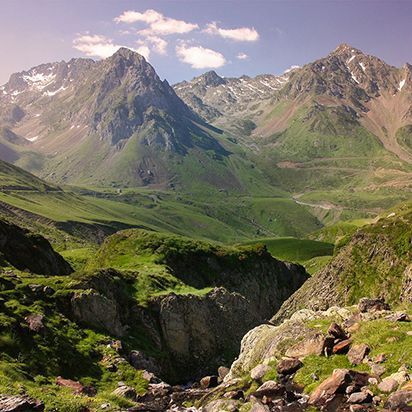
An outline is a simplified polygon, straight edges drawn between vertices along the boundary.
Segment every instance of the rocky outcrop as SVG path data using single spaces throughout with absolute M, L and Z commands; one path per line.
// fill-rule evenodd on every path
M 73 272 L 70 264 L 65 261 L 62 256 L 55 252 L 49 242 L 40 235 L 36 235 L 13 224 L 0 220 L 0 263 L 2 259 L 18 269 L 23 271 L 27 270 L 40 275 L 67 275 Z
M 20 395 L 11 396 L 5 395 L 0 395 L 0 410 L 4 412 L 39 412 L 44 411 L 44 405 L 41 401 L 33 399 L 25 395 L 20 396 Z
M 216 288 L 203 296 L 170 294 L 154 303 L 152 307 L 155 310 L 165 351 L 169 353 L 175 370 L 182 378 L 197 377 L 216 370 L 220 364 L 230 362 L 238 351 L 241 338 L 247 331 L 261 321 L 261 314 L 252 309 L 249 300 L 237 293 L 231 293 L 223 288 Z
M 87 291 L 76 292 L 71 299 L 71 304 L 73 315 L 78 322 L 86 324 L 100 330 L 104 330 L 109 332 L 115 336 L 123 336 L 127 328 L 121 323 L 120 312 L 121 310 L 116 301 L 112 300 L 101 294 L 93 290 L 85 290 Z

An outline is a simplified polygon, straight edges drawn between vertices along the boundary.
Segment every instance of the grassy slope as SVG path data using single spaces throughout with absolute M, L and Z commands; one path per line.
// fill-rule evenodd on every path
M 227 242 L 234 242 L 264 235 L 281 236 L 301 236 L 321 227 L 320 223 L 306 210 L 289 199 L 276 197 L 269 198 L 232 197 L 217 193 L 213 199 L 195 201 L 185 194 L 181 196 L 172 192 L 149 191 L 144 189 L 130 192 L 124 196 L 118 196 L 114 192 L 103 194 L 98 197 L 67 192 L 44 193 L 35 191 L 0 192 L 0 201 L 59 222 L 75 221 L 91 224 L 102 224 L 109 225 L 115 222 L 127 225 L 171 232 L 198 238 L 212 239 Z
M 263 238 L 256 241 L 251 241 L 244 244 L 256 244 L 261 243 L 267 246 L 268 249 L 273 256 L 281 260 L 303 263 L 315 257 L 326 256 L 330 256 L 333 254 L 334 244 L 314 240 L 290 238 Z
M 322 221 L 326 224 L 334 223 L 338 220 L 349 220 L 375 216 L 384 210 L 410 198 L 409 191 L 412 166 L 400 160 L 384 149 L 378 138 L 364 128 L 351 115 L 340 108 L 330 107 L 318 107 L 313 100 L 302 105 L 283 125 L 282 131 L 270 133 L 267 125 L 281 120 L 285 102 L 269 107 L 271 111 L 257 120 L 260 128 L 257 132 L 256 143 L 260 145 L 262 150 L 256 159 L 261 168 L 270 174 L 274 184 L 287 191 L 301 195 L 299 200 L 315 204 L 329 203 L 334 208 L 327 219 Z M 398 138 L 410 139 L 406 127 Z M 316 212 L 316 206 L 311 210 Z M 330 216 L 333 211 L 334 217 Z
M 111 394 L 119 381 L 123 381 L 141 393 L 145 391 L 148 383 L 142 379 L 141 372 L 134 369 L 127 363 L 119 364 L 116 372 L 110 374 L 101 358 L 113 359 L 118 354 L 107 345 L 113 338 L 107 334 L 81 327 L 67 317 L 66 311 L 62 310 L 65 301 L 69 300 L 74 288 L 78 288 L 82 280 L 81 277 L 51 277 L 35 276 L 13 270 L 13 276 L 2 273 L 2 289 L 0 293 L 2 301 L 2 309 L 0 327 L 0 393 L 19 394 L 25 391 L 28 395 L 46 402 L 46 412 L 59 410 L 63 411 L 78 412 L 82 411 L 87 407 L 97 411 L 102 403 L 110 402 L 111 406 L 110 410 L 118 410 L 132 405 L 128 401 Z M 97 390 L 97 397 L 74 396 L 70 390 L 57 386 L 54 381 L 58 375 L 80 381 L 84 385 L 93 385 Z M 32 313 L 43 314 L 46 333 L 29 332 L 24 317 Z M 28 286 L 33 284 L 52 287 L 55 292 L 51 295 L 41 297 L 31 292 Z M 133 344 L 133 335 L 124 341 L 126 345 Z

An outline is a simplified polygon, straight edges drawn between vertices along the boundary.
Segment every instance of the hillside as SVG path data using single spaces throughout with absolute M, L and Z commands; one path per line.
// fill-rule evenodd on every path
M 385 299 L 388 303 L 411 302 L 412 222 L 412 206 L 410 202 L 389 211 L 374 224 L 364 226 L 353 234 L 341 240 L 335 255 L 329 264 L 316 274 L 297 292 L 285 302 L 274 318 L 275 323 L 287 317 L 297 310 L 305 308 L 317 310 L 324 310 L 334 305 L 342 306 L 356 303 L 360 298 L 365 296 Z
M 133 406 L 137 393 L 144 394 L 154 377 L 141 369 L 147 369 L 173 382 L 183 382 L 213 370 L 223 363 L 230 363 L 239 349 L 240 338 L 247 330 L 261 322 L 307 279 L 303 267 L 277 261 L 263 248 L 235 248 L 169 235 L 137 230 L 124 231 L 106 239 L 99 252 L 89 258 L 88 270 L 73 272 L 69 265 L 40 237 L 14 226 L 1 222 L 0 249 L 6 260 L 0 260 L 2 317 L 0 328 L 0 391 L 9 395 L 27 394 L 42 401 L 49 412 L 54 409 L 79 411 L 86 406 L 96 411 L 103 402 L 110 402 L 112 410 Z M 119 381 L 133 388 L 135 395 L 129 398 L 116 391 Z M 35 253 L 37 268 L 27 263 L 27 256 L 32 258 Z M 60 266 L 47 267 L 49 257 L 53 257 Z M 222 331 L 221 324 L 233 325 Z M 16 241 L 10 241 L 11 233 Z

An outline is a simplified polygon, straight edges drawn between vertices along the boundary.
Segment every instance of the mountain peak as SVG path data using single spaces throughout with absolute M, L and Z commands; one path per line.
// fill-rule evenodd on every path
M 353 55 L 362 54 L 364 53 L 360 50 L 346 43 L 341 43 L 332 53 L 331 51 L 330 55 L 342 56 L 346 56 L 350 54 Z
M 125 59 L 129 60 L 134 59 L 132 60 L 146 61 L 146 60 L 143 55 L 140 54 L 131 49 L 125 47 L 121 47 L 110 57 L 107 59 Z
M 205 86 L 217 86 L 225 83 L 224 79 L 217 74 L 214 70 L 212 70 L 205 73 L 199 77 L 199 78 Z

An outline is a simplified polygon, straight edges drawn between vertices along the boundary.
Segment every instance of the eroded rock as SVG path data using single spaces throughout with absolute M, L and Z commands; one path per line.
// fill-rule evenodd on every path
M 282 375 L 290 375 L 294 373 L 303 366 L 303 364 L 299 359 L 295 358 L 283 358 L 278 364 L 276 368 L 277 372 Z
M 360 299 L 358 306 L 358 308 L 361 313 L 379 311 L 390 310 L 390 306 L 382 299 L 376 299 L 366 298 L 367 297 Z
M 351 347 L 348 352 L 347 356 L 349 361 L 352 365 L 357 365 L 361 364 L 364 359 L 368 354 L 370 351 L 370 347 L 366 344 L 362 343 L 360 344 L 356 344 L 352 346 Z
M 39 412 L 44 411 L 44 404 L 40 401 L 29 397 L 25 395 L 17 395 L 13 396 L 5 395 L 0 395 L 0 411 L 5 412 Z

